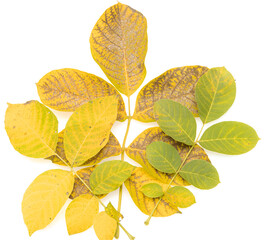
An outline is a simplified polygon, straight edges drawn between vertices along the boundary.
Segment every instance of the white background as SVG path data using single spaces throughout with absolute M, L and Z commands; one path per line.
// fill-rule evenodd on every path
M 27 158 L 16 152 L 11 145 L 4 129 L 4 114 L 7 106 L 5 102 L 22 103 L 32 99 L 38 99 L 35 83 L 45 74 L 54 69 L 66 68 L 74 68 L 95 74 L 105 79 L 105 75 L 91 57 L 89 45 L 89 35 L 98 18 L 107 8 L 117 2 L 113 0 L 44 0 L 1 0 L 0 9 L 0 69 L 1 86 L 0 91 L 0 126 L 1 158 L 0 239 L 29 239 L 21 212 L 21 203 L 24 191 L 37 175 L 49 169 L 58 167 L 45 160 Z M 197 64 L 211 67 L 224 66 L 235 76 L 237 87 L 237 95 L 234 105 L 221 119 L 245 122 L 255 128 L 260 138 L 264 138 L 264 122 L 263 113 L 264 93 L 264 69 L 263 65 L 264 47 L 263 25 L 264 21 L 263 1 L 223 0 L 219 1 L 207 0 L 186 0 L 182 1 L 170 0 L 123 0 L 127 4 L 143 13 L 148 21 L 149 46 L 146 60 L 147 76 L 143 85 L 170 68 Z M 121 211 L 125 217 L 123 224 L 138 240 L 153 239 L 183 239 L 187 240 L 200 239 L 207 240 L 216 239 L 250 239 L 259 240 L 264 239 L 263 224 L 264 207 L 263 184 L 264 159 L 263 154 L 263 139 L 251 152 L 238 156 L 227 156 L 208 152 L 212 162 L 219 172 L 221 183 L 215 188 L 209 191 L 204 191 L 189 187 L 196 197 L 197 203 L 187 209 L 182 209 L 183 214 L 164 218 L 153 218 L 149 226 L 143 225 L 147 217 L 137 209 L 125 189 Z M 70 237 L 67 233 L 64 217 L 65 207 L 48 227 L 33 234 L 31 240 L 62 239 L 97 239 L 92 229 Z M 133 121 L 126 146 L 144 129 L 156 124 L 145 124 Z M 113 131 L 121 142 L 124 134 L 126 123 L 116 122 Z M 60 130 L 63 126 L 70 115 L 54 111 L 60 121 Z M 108 196 L 104 201 L 111 200 L 116 206 L 118 195 L 117 191 Z M 132 98 L 133 108 L 137 93 Z M 120 240 L 127 239 L 122 232 Z M 134 164 L 132 160 L 126 159 Z

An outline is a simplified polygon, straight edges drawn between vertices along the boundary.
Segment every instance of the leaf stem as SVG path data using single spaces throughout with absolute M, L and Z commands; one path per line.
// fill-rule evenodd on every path
M 127 138 L 129 131 L 132 118 L 131 114 L 130 105 L 130 96 L 128 96 L 128 121 L 126 130 L 122 145 L 121 152 L 121 161 L 124 161 L 125 155 L 125 146 Z M 118 203 L 118 207 L 117 211 L 120 212 L 121 210 L 122 196 L 123 188 L 123 184 L 122 184 L 119 189 L 119 196 Z M 116 230 L 115 237 L 115 238 L 119 239 L 119 227 L 118 225 Z M 119 223 L 120 227 L 122 226 Z
M 199 133 L 197 138 L 186 155 L 184 159 L 181 163 L 181 164 L 176 172 L 169 183 L 163 195 L 167 193 L 167 192 L 171 186 L 174 180 L 179 173 L 181 169 L 185 163 L 191 152 L 199 140 L 201 134 L 205 124 L 204 123 Z M 154 213 L 162 199 L 162 196 L 161 196 L 156 204 L 148 218 L 144 223 L 146 224 L 144 225 L 149 225 L 149 223 Z

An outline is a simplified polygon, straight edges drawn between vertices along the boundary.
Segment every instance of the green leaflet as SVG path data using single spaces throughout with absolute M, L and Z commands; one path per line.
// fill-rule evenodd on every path
M 248 125 L 240 122 L 230 121 L 226 121 L 224 122 L 218 123 L 208 128 L 204 133 L 201 138 L 199 142 L 200 145 L 209 150 L 225 154 L 234 155 L 246 153 L 255 147 L 259 139 L 258 135 L 254 129 Z
M 153 142 L 147 146 L 146 151 L 146 155 L 149 162 L 153 167 L 162 172 L 167 173 L 175 173 L 178 169 L 181 164 L 181 158 L 178 152 L 173 146 L 169 144 L 164 142 L 159 141 L 157 142 Z
M 154 183 L 149 183 L 144 185 L 143 185 L 140 190 L 144 195 L 148 197 L 153 198 L 161 197 L 163 195 L 163 191 L 162 186 L 158 185 L 160 184 Z
M 197 83 L 195 91 L 195 95 L 198 106 L 199 115 L 203 123 L 207 123 L 219 118 L 230 108 L 234 101 L 236 94 L 236 86 L 235 81 L 231 73 L 227 71 L 224 67 L 219 67 L 211 69 L 202 76 Z
M 90 158 L 97 154 L 107 143 L 109 139 L 110 131 L 113 124 L 116 120 L 117 114 L 117 99 L 114 95 L 102 98 L 98 98 L 88 102 L 82 105 L 72 114 L 66 125 L 64 135 L 64 146 L 65 154 L 67 159 L 73 167 L 80 166 Z
M 111 192 L 115 190 L 122 185 L 125 180 L 131 176 L 131 174 L 135 167 L 126 162 L 117 160 L 113 160 L 111 161 L 105 162 L 96 167 L 94 171 L 92 173 L 90 177 L 90 185 L 93 192 L 93 193 L 97 195 L 110 193 Z
M 107 208 L 106 206 L 105 211 L 106 213 L 117 221 L 121 221 L 119 220 L 124 218 L 123 217 L 122 214 L 115 209 L 111 202 L 110 201 L 107 205 Z
M 218 173 L 214 166 L 212 164 L 202 160 L 193 160 L 182 167 L 179 173 L 181 177 L 182 177 L 191 184 L 196 187 L 202 189 L 209 189 L 213 188 L 220 182 Z
M 162 99 L 157 101 L 154 106 L 154 110 L 155 114 L 158 119 L 157 121 L 159 125 L 164 132 L 175 140 L 184 143 L 188 145 L 193 145 L 195 140 L 196 132 L 196 122 L 194 117 L 190 111 L 185 107 L 179 103 L 173 101 L 168 99 Z
M 173 206 L 176 206 L 182 208 L 186 208 L 190 206 L 195 203 L 195 198 L 191 191 L 184 187 L 180 186 L 175 186 L 171 188 L 166 192 L 165 197 Z

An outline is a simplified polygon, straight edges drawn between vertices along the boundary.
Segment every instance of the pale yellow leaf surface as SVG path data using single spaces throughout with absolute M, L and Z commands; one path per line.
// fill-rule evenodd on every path
M 97 236 L 99 240 L 112 240 L 114 237 L 116 231 L 117 225 L 117 223 L 115 219 L 111 217 L 105 212 L 104 211 L 97 214 L 97 215 L 94 220 L 94 229 Z
M 149 215 L 150 215 L 156 204 L 159 200 L 159 198 L 150 198 L 144 195 L 141 191 L 142 186 L 143 186 L 149 183 L 157 183 L 162 186 L 163 190 L 167 189 L 166 188 L 166 185 L 161 183 L 161 182 L 154 178 L 149 175 L 144 169 L 139 167 L 135 169 L 131 176 L 127 181 L 126 179 L 125 185 L 132 199 L 136 205 L 144 214 Z M 153 215 L 155 217 L 164 217 L 169 216 L 176 213 L 180 213 L 180 212 L 176 206 L 172 206 L 163 196 L 161 200 L 161 201 Z
M 65 215 L 68 233 L 70 235 L 82 232 L 90 228 L 93 224 L 94 219 L 97 214 L 98 214 L 99 210 L 99 203 L 98 199 L 88 194 L 84 195 L 81 195 L 73 200 L 69 205 L 66 211 Z
M 54 154 L 56 148 L 58 136 L 58 121 L 55 115 L 46 107 L 42 104 L 37 101 L 29 101 L 23 104 L 8 104 L 5 117 L 5 128 L 8 135 L 11 143 L 16 150 L 22 154 L 29 157 L 39 158 L 43 158 L 48 157 Z
M 117 100 L 115 96 L 110 96 L 102 98 L 98 98 L 92 101 L 88 102 L 84 104 L 75 111 L 71 116 L 66 125 L 64 133 L 64 148 L 66 157 L 70 164 L 75 167 L 81 165 L 85 162 L 90 158 L 96 155 L 107 143 L 109 139 L 110 131 L 116 119 L 117 113 Z
M 24 195 L 22 203 L 22 210 L 24 221 L 27 227 L 30 236 L 36 231 L 42 229 L 48 225 L 56 216 L 65 203 L 69 196 L 73 188 L 74 180 L 73 173 L 65 170 L 56 169 L 54 170 L 49 170 L 39 175 L 31 184 L 27 189 Z
M 94 99 L 102 97 L 115 95 L 118 99 L 118 111 L 117 120 L 123 121 L 127 118 L 126 114 L 124 102 L 121 96 L 115 88 L 110 84 L 101 78 L 95 75 L 78 70 L 69 68 L 54 70 L 48 73 L 38 81 L 37 85 L 38 93 L 41 100 L 44 104 L 56 110 L 63 111 L 74 111 L 83 104 Z
M 94 27 L 91 34 L 90 39 L 91 52 L 94 59 L 97 62 L 108 78 L 119 91 L 127 96 L 129 96 L 135 92 L 142 83 L 146 74 L 146 70 L 144 62 L 147 51 L 147 22 L 145 17 L 139 12 L 124 4 L 119 3 L 106 10 L 97 22 Z

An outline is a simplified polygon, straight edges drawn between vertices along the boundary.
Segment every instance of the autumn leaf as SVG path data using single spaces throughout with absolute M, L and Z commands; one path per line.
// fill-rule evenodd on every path
M 66 158 L 70 162 L 71 166 L 80 166 L 90 158 L 96 155 L 108 142 L 111 128 L 116 119 L 117 109 L 117 101 L 115 96 L 109 96 L 111 97 L 99 98 L 92 101 L 88 102 L 84 104 L 75 111 L 71 116 L 66 125 L 64 135 L 64 147 Z
M 147 173 L 164 183 L 169 183 L 174 175 L 175 174 L 166 174 L 159 171 L 152 167 L 148 161 L 146 157 L 146 150 L 147 146 L 153 142 L 162 141 L 171 144 L 179 153 L 182 160 L 186 156 L 189 151 L 191 147 L 182 143 L 177 142 L 167 135 L 158 127 L 152 127 L 154 128 L 149 128 L 144 131 L 127 147 L 126 152 L 127 155 L 141 165 Z M 185 164 L 195 159 L 202 159 L 206 161 L 210 161 L 207 155 L 203 149 L 196 144 L 194 148 L 191 152 L 187 159 Z M 188 183 L 184 180 L 178 175 L 173 182 L 173 184 L 178 185 L 188 185 Z
M 72 172 L 67 171 L 58 169 L 53 170 L 49 170 L 39 175 L 30 185 L 24 194 L 22 204 L 22 210 L 24 221 L 27 226 L 30 236 L 36 231 L 41 229 L 47 226 L 56 216 L 69 197 L 73 187 L 74 179 Z
M 150 215 L 156 204 L 158 200 L 157 198 L 150 198 L 146 196 L 142 193 L 140 189 L 145 185 L 151 183 L 157 183 L 162 186 L 163 184 L 154 178 L 149 175 L 148 174 L 144 169 L 139 167 L 134 170 L 131 176 L 125 183 L 125 185 L 132 199 L 136 205 L 144 214 L 149 215 Z M 162 217 L 169 216 L 176 213 L 180 213 L 180 211 L 175 207 L 171 206 L 169 202 L 162 198 L 153 216 L 158 217 Z
M 99 240 L 112 240 L 114 237 L 117 226 L 117 223 L 115 219 L 111 217 L 105 212 L 104 211 L 97 214 L 97 215 L 94 220 L 94 229 L 97 236 Z
M 121 121 L 125 120 L 127 116 L 126 114 L 124 102 L 121 96 L 115 88 L 110 84 L 101 78 L 95 75 L 74 69 L 68 68 L 63 69 L 54 70 L 45 75 L 43 78 L 41 78 L 37 84 L 38 93 L 41 100 L 44 104 L 56 110 L 63 111 L 74 111 L 83 104 L 89 101 L 93 100 L 97 98 L 115 95 L 118 99 L 118 109 L 117 120 Z
M 114 156 L 120 155 L 121 151 L 121 147 L 118 141 L 115 136 L 111 133 L 110 132 L 109 140 L 105 146 L 93 157 L 84 162 L 81 166 L 92 166 L 97 164 L 103 160 L 104 159 L 109 157 Z M 70 165 L 69 161 L 66 158 L 64 148 L 64 130 L 59 133 L 58 137 L 58 141 L 56 149 L 56 153 L 61 157 L 60 158 L 55 155 L 51 156 L 46 159 L 50 159 L 53 163 L 61 165 L 65 165 L 65 163 L 61 161 L 61 158 L 67 163 Z
M 202 75 L 208 71 L 208 67 L 196 66 L 185 66 L 171 69 L 165 72 L 161 75 L 151 81 L 142 88 L 139 93 L 137 97 L 135 111 L 133 115 L 133 119 L 143 122 L 152 122 L 156 120 L 154 115 L 153 108 L 155 102 L 161 99 L 170 99 L 180 103 L 184 106 L 188 108 L 194 115 L 196 118 L 198 115 L 198 111 L 197 104 L 195 98 L 195 87 L 197 82 Z
M 109 202 L 106 207 L 105 210 L 106 213 L 117 221 L 119 222 L 121 218 L 122 220 L 123 218 L 122 214 L 115 209 L 111 202 Z
M 58 136 L 58 121 L 55 115 L 46 107 L 42 104 L 37 101 L 29 101 L 23 104 L 8 104 L 8 106 L 5 117 L 5 128 L 8 135 L 11 143 L 16 150 L 22 154 L 29 157 L 39 158 L 43 158 L 48 157 L 54 154 L 56 147 Z
M 140 190 L 146 197 L 153 198 L 157 198 L 162 196 L 163 195 L 163 191 L 162 186 L 156 183 L 150 183 L 143 185 L 140 189 Z
M 99 210 L 99 204 L 98 199 L 87 194 L 86 195 L 82 195 L 74 199 L 69 205 L 66 210 L 65 216 L 67 227 L 68 232 L 69 234 L 70 235 L 82 232 L 90 228 L 93 224 L 94 219 L 97 214 L 98 214 Z
M 90 39 L 91 52 L 94 59 L 97 62 L 108 78 L 119 91 L 127 96 L 129 96 L 135 92 L 142 83 L 146 75 L 146 71 L 144 62 L 147 51 L 147 23 L 145 17 L 139 12 L 124 4 L 119 3 L 107 9 L 97 22 L 94 27 L 91 34 Z

